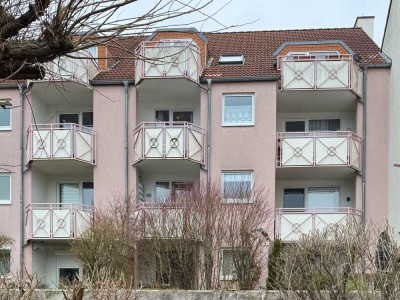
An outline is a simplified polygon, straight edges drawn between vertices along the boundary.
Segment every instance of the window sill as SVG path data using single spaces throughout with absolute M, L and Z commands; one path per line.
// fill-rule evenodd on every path
M 230 124 L 223 124 L 220 126 L 225 127 L 253 127 L 256 125 L 253 123 L 243 123 L 245 124 L 237 123 L 234 123 Z
M 0 127 L 0 132 L 3 131 L 12 131 L 12 128 L 10 127 Z
M 10 205 L 13 203 L 10 201 L 0 201 L 0 205 Z

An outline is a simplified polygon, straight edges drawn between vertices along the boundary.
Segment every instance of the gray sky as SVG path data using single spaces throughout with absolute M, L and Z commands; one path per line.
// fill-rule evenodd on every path
M 380 47 L 388 8 L 389 0 L 288 0 L 232 0 L 229 4 L 213 16 L 226 26 L 233 25 L 238 25 L 253 22 L 253 23 L 234 28 L 228 30 L 233 31 L 268 30 L 322 28 L 353 27 L 357 16 L 375 16 L 375 41 Z M 126 12 L 131 13 L 134 11 L 136 16 L 141 11 L 150 7 L 158 0 L 147 0 L 145 1 L 139 1 Z M 205 22 L 193 25 L 198 29 L 204 31 L 214 31 L 222 28 L 216 21 L 208 20 Z M 198 20 L 202 16 L 198 15 L 187 16 L 181 19 L 162 24 L 168 26 L 179 24 L 189 23 L 194 20 Z M 227 0 L 216 0 L 205 10 L 209 14 L 215 12 L 228 2 Z M 194 4 L 203 0 L 192 1 Z

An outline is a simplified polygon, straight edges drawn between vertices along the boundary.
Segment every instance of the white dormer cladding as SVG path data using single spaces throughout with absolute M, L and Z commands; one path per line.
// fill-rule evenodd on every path
M 221 55 L 219 59 L 219 64 L 243 64 L 244 62 L 244 55 L 242 54 L 232 54 L 228 55 Z
M 302 58 L 300 57 L 319 59 L 324 59 L 335 58 L 337 59 L 340 55 L 341 54 L 337 51 L 303 51 L 299 52 L 290 52 L 284 57 L 286 60 L 290 60 L 290 58 L 294 57 Z

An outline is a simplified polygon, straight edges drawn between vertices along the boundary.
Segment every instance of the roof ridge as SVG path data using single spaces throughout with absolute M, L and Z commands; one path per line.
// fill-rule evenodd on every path
M 245 33 L 259 33 L 264 32 L 262 33 L 269 32 L 289 32 L 308 31 L 312 31 L 331 30 L 344 30 L 342 29 L 349 30 L 359 30 L 362 28 L 360 27 L 338 27 L 336 28 L 314 28 L 304 29 L 306 28 L 300 29 L 289 29 L 269 30 L 257 30 L 241 31 L 237 31 L 217 32 L 202 32 L 205 34 L 226 34 Z

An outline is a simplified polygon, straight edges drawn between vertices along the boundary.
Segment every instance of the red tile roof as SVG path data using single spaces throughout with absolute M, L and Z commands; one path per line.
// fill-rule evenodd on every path
M 207 78 L 233 78 L 256 77 L 268 77 L 280 75 L 273 65 L 273 53 L 285 42 L 336 40 L 341 40 L 349 46 L 356 54 L 360 55 L 362 64 L 386 64 L 387 62 L 381 55 L 380 49 L 361 28 L 339 28 L 337 29 L 320 29 L 241 32 L 211 33 L 204 33 L 208 41 L 209 58 L 213 58 L 211 65 L 203 71 L 202 77 Z M 118 39 L 109 49 L 110 54 L 117 57 L 112 66 L 109 70 L 102 72 L 94 80 L 121 80 L 123 79 L 134 80 L 135 74 L 135 70 L 134 58 L 126 58 L 132 57 L 137 46 L 146 37 L 129 37 Z M 218 65 L 219 57 L 224 54 L 243 54 L 246 62 L 242 65 Z

